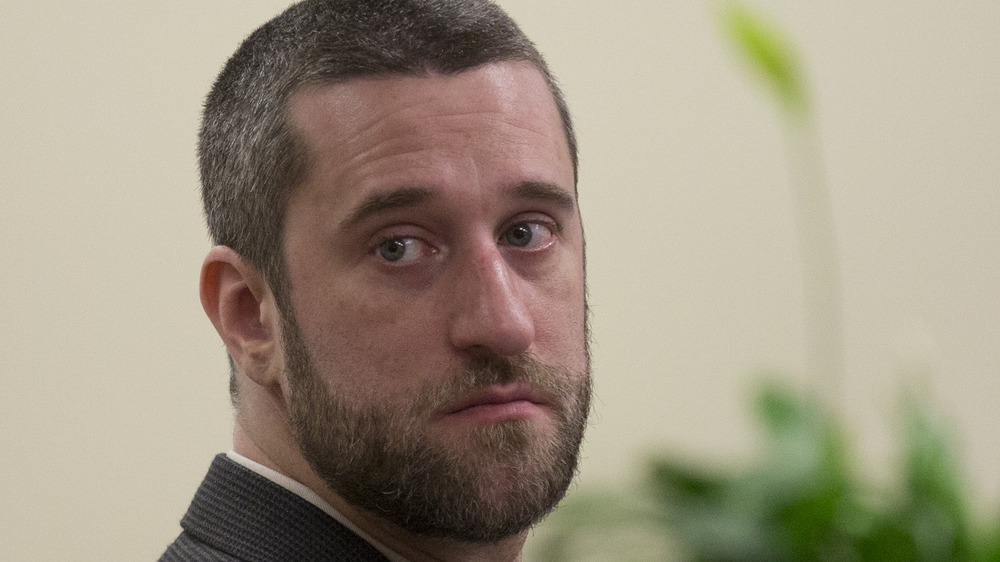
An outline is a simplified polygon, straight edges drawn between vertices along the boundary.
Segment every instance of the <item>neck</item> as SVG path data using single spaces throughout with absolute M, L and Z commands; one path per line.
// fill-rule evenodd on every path
M 238 416 L 234 430 L 234 451 L 256 462 L 304 484 L 359 529 L 386 547 L 412 562 L 447 561 L 498 561 L 509 562 L 521 560 L 521 551 L 527 535 L 527 531 L 494 543 L 475 543 L 417 535 L 372 514 L 354 507 L 330 489 L 311 467 L 295 446 L 283 446 L 280 438 L 275 444 L 253 438 L 252 433 L 246 430 Z

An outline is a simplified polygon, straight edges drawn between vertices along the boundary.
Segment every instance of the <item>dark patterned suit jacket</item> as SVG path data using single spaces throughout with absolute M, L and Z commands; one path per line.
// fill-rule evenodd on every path
M 373 547 L 320 509 L 297 495 L 220 454 L 213 461 L 187 512 L 181 521 L 182 532 L 160 558 L 160 562 L 213 562 L 336 561 L 387 562 L 386 558 Z

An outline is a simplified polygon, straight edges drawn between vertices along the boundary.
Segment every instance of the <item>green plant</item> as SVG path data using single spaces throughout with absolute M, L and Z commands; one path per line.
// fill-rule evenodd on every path
M 643 488 L 627 492 L 581 493 L 561 507 L 551 519 L 536 551 L 544 560 L 578 560 L 581 556 L 580 540 L 593 559 L 649 559 L 671 557 L 687 560 L 720 562 L 797 561 L 1000 561 L 1000 517 L 979 526 L 972 516 L 946 433 L 926 405 L 909 395 L 902 404 L 901 468 L 894 482 L 879 485 L 861 475 L 836 411 L 842 367 L 839 271 L 832 216 L 809 97 L 792 43 L 774 26 L 739 3 L 731 0 L 718 12 L 726 34 L 750 66 L 771 89 L 787 132 L 791 178 L 796 205 L 806 299 L 807 368 L 813 383 L 811 390 L 796 395 L 771 377 L 755 396 L 756 411 L 764 433 L 763 448 L 756 460 L 742 469 L 714 470 L 662 456 L 650 460 Z M 642 554 L 628 553 L 613 538 L 625 533 L 630 546 L 643 541 L 658 543 Z
M 741 561 L 793 561 L 820 560 L 843 561 L 886 561 L 999 560 L 998 525 L 979 531 L 974 530 L 951 449 L 937 422 L 911 398 L 904 407 L 903 467 L 896 486 L 882 487 L 866 483 L 852 464 L 852 456 L 837 418 L 813 398 L 799 397 L 773 383 L 758 393 L 757 408 L 766 436 L 764 455 L 748 469 L 730 474 L 713 474 L 664 458 L 650 462 L 650 487 L 659 501 L 661 522 L 682 542 L 690 560 Z
M 835 399 L 839 398 L 843 367 L 841 306 L 839 261 L 831 202 L 826 184 L 818 133 L 804 74 L 799 63 L 800 58 L 793 44 L 779 28 L 735 0 L 730 0 L 720 6 L 718 13 L 724 34 L 750 69 L 768 86 L 777 105 L 786 136 L 790 182 L 796 217 L 802 275 L 805 317 L 806 371 L 824 393 Z
M 655 558 L 721 562 L 842 561 L 1000 561 L 1000 518 L 977 527 L 969 509 L 953 453 L 940 423 L 913 397 L 903 403 L 902 467 L 895 484 L 878 485 L 862 478 L 838 418 L 813 396 L 797 395 L 776 382 L 765 383 L 756 396 L 756 410 L 764 432 L 764 446 L 758 458 L 746 468 L 727 471 L 708 469 L 666 457 L 651 459 L 642 489 L 628 493 L 583 494 L 558 511 L 538 551 L 542 559 L 556 561 L 580 559 L 578 540 L 589 537 L 593 559 L 621 559 L 620 544 L 609 539 L 629 528 L 642 533 L 628 540 L 649 540 L 661 534 L 665 545 L 643 560 Z M 593 553 L 592 549 L 616 543 L 615 550 Z

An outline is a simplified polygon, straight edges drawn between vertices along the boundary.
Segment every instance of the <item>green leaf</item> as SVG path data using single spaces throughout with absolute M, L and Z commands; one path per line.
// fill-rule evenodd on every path
M 731 0 L 725 4 L 720 13 L 720 19 L 725 33 L 754 71 L 764 78 L 771 87 L 779 102 L 792 114 L 804 113 L 807 109 L 807 97 L 797 55 L 791 43 L 777 26 L 766 20 L 761 16 L 752 12 L 743 4 L 735 0 Z
M 803 414 L 802 409 L 788 389 L 774 380 L 767 379 L 758 391 L 756 397 L 757 412 L 765 428 L 772 434 L 790 429 L 801 425 Z
M 716 501 L 724 492 L 727 483 L 726 479 L 720 476 L 711 474 L 703 469 L 689 467 L 682 464 L 660 459 L 652 461 L 650 465 L 651 482 L 658 494 L 668 501 Z
M 943 556 L 966 558 L 971 550 L 971 538 L 968 531 L 968 523 L 960 474 L 943 428 L 911 397 L 906 404 L 906 452 L 904 482 L 906 498 L 903 516 L 909 521 L 920 549 L 928 560 Z

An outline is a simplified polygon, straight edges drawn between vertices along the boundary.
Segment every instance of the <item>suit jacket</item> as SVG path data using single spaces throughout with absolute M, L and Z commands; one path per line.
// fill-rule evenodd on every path
M 319 508 L 297 495 L 220 454 L 216 457 L 181 522 L 182 532 L 160 557 L 160 562 L 203 562 L 340 561 L 389 562 L 380 552 Z

